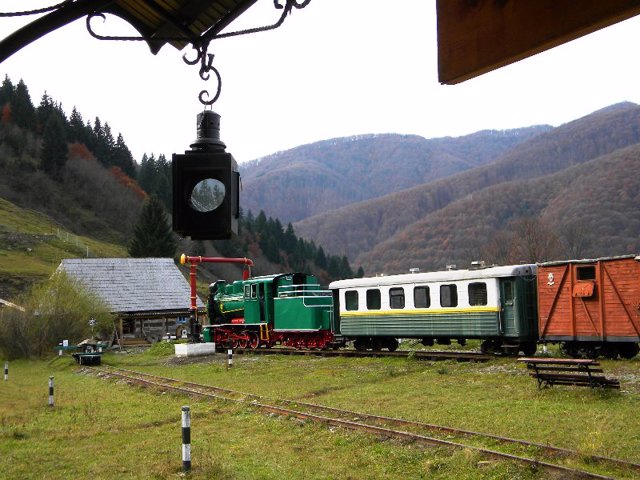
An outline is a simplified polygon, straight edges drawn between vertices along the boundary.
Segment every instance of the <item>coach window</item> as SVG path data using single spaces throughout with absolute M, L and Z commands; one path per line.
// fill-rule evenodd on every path
M 403 288 L 391 288 L 389 291 L 389 303 L 391 309 L 403 309 L 405 306 L 405 297 Z
M 441 307 L 455 307 L 458 305 L 458 301 L 457 286 L 454 284 L 449 284 L 445 285 L 440 285 L 440 303 Z
M 358 293 L 355 289 L 350 291 L 346 291 L 345 294 L 345 307 L 347 311 L 351 311 L 358 310 Z
M 380 290 L 376 289 L 371 289 L 366 291 L 366 297 L 367 309 L 372 310 L 377 310 L 381 309 L 381 297 Z
M 428 286 L 418 286 L 414 288 L 414 304 L 415 308 L 430 308 L 430 290 Z
M 468 287 L 469 303 L 470 306 L 480 306 L 487 305 L 487 288 L 486 283 L 480 282 L 470 283 Z

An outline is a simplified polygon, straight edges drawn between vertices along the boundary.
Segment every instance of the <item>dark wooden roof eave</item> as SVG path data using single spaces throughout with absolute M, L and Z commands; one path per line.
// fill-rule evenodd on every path
M 0 63 L 21 49 L 49 33 L 84 17 L 97 13 L 112 13 L 131 24 L 148 44 L 152 53 L 156 54 L 166 43 L 170 43 L 179 50 L 188 44 L 211 40 L 258 0 L 190 0 L 173 12 L 163 9 L 156 0 L 139 0 L 133 3 L 144 7 L 150 12 L 154 12 L 154 20 L 148 18 L 117 0 L 75 0 L 66 3 L 59 8 L 36 19 L 0 41 Z M 178 18 L 182 11 L 187 9 L 191 11 L 192 25 L 183 25 Z M 209 12 L 207 16 L 210 22 L 200 22 L 200 28 L 193 25 L 200 16 L 205 16 L 203 12 Z M 219 11 L 215 18 L 211 14 L 212 8 Z M 153 23 L 156 17 L 161 19 L 161 22 Z

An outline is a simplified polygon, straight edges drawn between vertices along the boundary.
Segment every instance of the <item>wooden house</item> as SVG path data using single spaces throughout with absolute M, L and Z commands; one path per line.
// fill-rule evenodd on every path
M 87 258 L 85 259 L 63 259 L 57 270 L 65 272 L 71 279 L 76 280 L 105 303 L 116 318 L 116 331 L 117 341 L 123 344 L 145 343 L 158 341 L 167 334 L 179 336 L 188 328 L 190 308 L 190 285 L 171 258 Z M 205 308 L 201 300 L 197 298 L 198 313 L 203 315 Z

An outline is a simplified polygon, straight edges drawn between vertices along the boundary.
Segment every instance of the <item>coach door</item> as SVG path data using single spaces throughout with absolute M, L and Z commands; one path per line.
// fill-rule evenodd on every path
M 501 329 L 504 336 L 516 336 L 518 335 L 516 323 L 515 307 L 516 299 L 516 284 L 515 279 L 510 278 L 500 280 L 500 286 L 501 312 L 500 310 Z

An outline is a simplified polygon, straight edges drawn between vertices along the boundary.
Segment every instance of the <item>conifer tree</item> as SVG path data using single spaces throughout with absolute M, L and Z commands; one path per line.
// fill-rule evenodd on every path
M 68 149 L 66 139 L 66 133 L 63 122 L 58 114 L 50 115 L 44 128 L 41 157 L 42 167 L 48 175 L 55 179 L 61 180 L 62 176 L 62 171 L 67 160 L 68 156 Z
M 0 88 L 0 107 L 3 107 L 10 102 L 13 96 L 14 92 L 14 87 L 11 81 L 6 74 L 4 79 Z
M 15 89 L 13 97 L 11 101 L 11 105 L 13 120 L 16 125 L 31 131 L 35 131 L 36 125 L 36 111 L 29 94 L 26 84 L 21 79 Z
M 143 207 L 137 224 L 135 228 L 133 238 L 128 250 L 131 257 L 173 257 L 176 251 L 177 245 L 174 235 L 167 221 L 167 216 L 161 201 L 156 196 L 152 195 L 145 203 Z
M 127 146 L 121 133 L 119 133 L 115 144 L 113 148 L 113 164 L 121 168 L 129 177 L 134 178 L 135 174 L 135 170 L 133 157 L 128 147 Z

